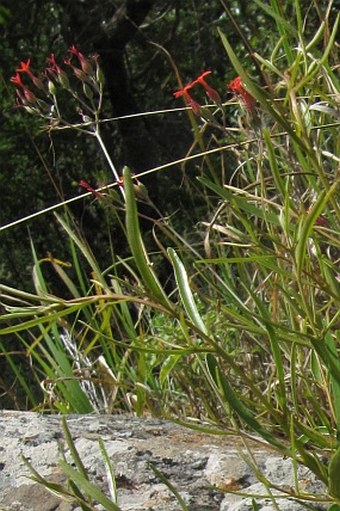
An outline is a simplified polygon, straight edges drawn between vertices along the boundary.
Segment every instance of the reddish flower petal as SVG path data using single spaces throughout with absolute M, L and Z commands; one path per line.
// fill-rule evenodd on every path
M 212 73 L 212 71 L 205 71 L 200 75 L 196 78 L 195 83 L 197 83 L 203 86 L 205 90 L 208 97 L 215 103 L 220 106 L 221 106 L 221 98 L 218 92 L 206 82 L 205 77 L 206 76 Z
M 233 92 L 237 93 L 241 93 L 244 89 L 243 89 L 241 77 L 238 76 L 228 84 L 228 88 Z
M 48 58 L 47 56 L 47 61 L 50 65 L 50 70 L 58 72 L 61 70 L 60 66 L 58 65 L 56 61 L 55 54 L 52 53 Z
M 103 199 L 103 194 L 100 194 L 102 193 L 96 191 L 87 181 L 83 180 L 82 179 L 79 183 L 79 187 L 80 186 L 93 194 L 95 198 L 99 199 Z
M 227 85 L 228 89 L 235 93 L 235 94 L 240 96 L 245 106 L 248 111 L 254 111 L 255 105 L 255 100 L 244 88 L 242 82 L 241 77 L 238 76 L 232 81 Z
M 212 71 L 210 70 L 206 70 L 208 71 L 205 71 L 195 79 L 197 80 L 195 81 L 200 82 L 201 79 L 202 81 L 205 77 L 206 76 L 212 73 Z
M 180 97 L 184 94 L 183 91 L 184 90 L 180 90 L 176 91 L 172 94 L 176 97 L 174 98 L 178 98 Z
M 77 46 L 73 45 L 69 47 L 69 51 L 70 53 L 75 55 L 78 56 L 80 52 L 79 51 L 76 47 Z
M 85 74 L 89 75 L 93 74 L 93 68 L 91 64 L 87 58 L 85 57 L 83 53 L 78 50 L 75 46 L 76 45 L 72 45 L 69 49 L 69 52 L 74 55 L 78 57 L 82 70 Z
M 177 98 L 181 96 L 187 96 L 185 95 L 189 93 L 188 92 L 196 83 L 196 81 L 193 81 L 186 85 L 181 89 L 177 91 L 176 91 L 172 94 Z
M 30 58 L 25 62 L 21 61 L 20 66 L 21 64 L 21 67 L 15 70 L 19 73 L 30 73 L 30 63 L 31 59 Z
M 173 95 L 177 98 L 181 97 L 182 95 L 184 98 L 186 103 L 191 107 L 193 111 L 196 115 L 200 115 L 201 109 L 199 103 L 192 98 L 188 91 L 193 87 L 194 83 L 195 82 L 191 82 L 191 83 L 185 86 L 184 88 L 174 92 Z
M 24 87 L 24 84 L 22 82 L 21 77 L 17 71 L 16 75 L 15 75 L 10 78 L 10 82 L 20 86 L 23 87 Z

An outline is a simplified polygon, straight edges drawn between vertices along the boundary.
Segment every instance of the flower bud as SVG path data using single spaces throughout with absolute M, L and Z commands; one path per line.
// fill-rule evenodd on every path
M 65 71 L 61 70 L 58 73 L 57 77 L 58 81 L 63 88 L 65 89 L 69 89 L 70 87 L 69 79 Z
M 96 72 L 96 78 L 98 83 L 102 86 L 104 85 L 104 75 L 100 67 L 98 65 Z
M 83 91 L 85 96 L 90 100 L 94 99 L 93 98 L 93 91 L 91 87 L 87 82 L 83 82 Z
M 33 92 L 26 88 L 24 88 L 23 91 L 24 92 L 25 104 L 34 104 L 37 102 L 37 98 Z
M 57 95 L 56 94 L 56 88 L 54 83 L 50 80 L 48 82 L 48 87 L 49 93 L 53 96 Z

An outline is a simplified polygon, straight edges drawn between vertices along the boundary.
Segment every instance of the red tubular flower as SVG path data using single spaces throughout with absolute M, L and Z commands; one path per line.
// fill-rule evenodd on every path
M 96 199 L 102 199 L 105 197 L 101 193 L 96 191 L 87 181 L 83 180 L 82 179 L 79 183 L 79 187 L 80 186 L 93 194 Z
M 255 100 L 244 88 L 242 82 L 241 77 L 238 76 L 232 81 L 227 85 L 228 89 L 238 96 L 240 96 L 244 104 L 246 109 L 251 112 L 253 112 L 255 108 Z
M 21 77 L 17 71 L 16 75 L 15 75 L 10 78 L 10 82 L 15 84 L 23 88 L 24 89 L 25 87 L 23 83 L 22 82 Z
M 37 98 L 34 93 L 29 90 L 30 89 L 24 88 L 23 90 L 26 101 L 29 104 L 34 104 L 37 102 Z
M 18 73 L 26 73 L 32 81 L 37 88 L 42 89 L 44 88 L 42 81 L 38 77 L 34 75 L 30 68 L 30 64 L 31 60 L 30 58 L 26 61 L 28 62 L 21 61 L 20 66 L 20 68 L 16 69 L 17 74 Z
M 200 115 L 201 111 L 201 107 L 198 102 L 193 99 L 190 94 L 189 91 L 195 84 L 196 82 L 194 81 L 185 86 L 184 88 L 174 92 L 173 95 L 177 98 L 183 96 L 186 103 L 191 107 L 193 111 L 196 115 Z
M 207 83 L 205 79 L 206 76 L 212 73 L 212 71 L 208 70 L 199 75 L 193 83 L 198 83 L 203 86 L 205 90 L 208 97 L 215 103 L 219 106 L 221 106 L 222 102 L 221 103 L 221 98 L 218 92 Z
M 74 75 L 76 76 L 76 78 L 83 82 L 86 81 L 87 77 L 87 74 L 81 69 L 72 65 L 70 56 L 69 58 L 64 59 L 64 63 L 69 66 L 70 66 L 73 71 Z
M 69 88 L 69 80 L 65 71 L 58 65 L 56 61 L 55 54 L 52 53 L 47 59 L 48 64 L 49 62 L 49 67 L 46 68 L 46 72 L 54 78 L 58 80 L 58 81 L 62 86 L 63 87 L 67 89 Z
M 21 61 L 20 65 L 21 67 L 15 70 L 18 72 L 21 73 L 26 73 L 30 75 L 31 73 L 30 67 L 30 63 L 31 59 L 30 58 L 26 61 L 28 62 Z
M 20 103 L 23 105 L 31 104 L 36 103 L 37 99 L 33 92 L 30 91 L 22 82 L 20 74 L 17 71 L 16 75 L 15 75 L 10 78 L 10 82 L 13 83 L 18 86 L 22 89 L 21 93 L 20 89 L 16 89 L 16 93 Z
M 50 71 L 52 71 L 58 74 L 58 73 L 62 72 L 62 70 L 56 61 L 55 55 L 53 52 L 48 58 L 47 56 L 47 61 L 50 65 L 51 66 L 47 69 Z
M 93 73 L 93 68 L 91 64 L 87 58 L 83 55 L 83 53 L 78 50 L 75 45 L 73 45 L 69 48 L 69 52 L 77 57 L 80 63 L 83 72 L 87 75 L 92 75 Z

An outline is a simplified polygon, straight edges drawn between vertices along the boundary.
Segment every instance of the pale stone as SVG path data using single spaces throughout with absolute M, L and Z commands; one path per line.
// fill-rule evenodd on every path
M 236 491 L 256 495 L 267 495 L 264 486 L 257 481 L 254 472 L 246 461 L 247 454 L 242 443 L 236 437 L 202 434 L 160 419 L 139 418 L 129 415 L 89 415 L 79 416 L 73 415 L 66 418 L 73 440 L 91 481 L 97 485 L 109 496 L 109 490 L 104 463 L 98 440 L 102 440 L 114 468 L 118 492 L 118 504 L 122 511 L 178 511 L 180 507 L 173 494 L 154 473 L 149 466 L 150 461 L 178 491 L 190 511 L 252 511 L 251 499 L 228 493 Z M 61 458 L 60 445 L 64 448 L 67 461 L 73 462 L 63 437 L 60 416 L 25 412 L 1 411 L 0 416 L 0 511 L 81 511 L 75 504 L 63 502 L 30 479 L 30 473 L 21 456 L 25 456 L 39 473 L 50 481 L 66 485 L 65 477 L 58 463 Z M 263 444 L 252 442 L 251 449 L 258 468 L 268 478 L 278 485 L 292 486 L 294 482 L 291 460 L 281 457 Z M 308 470 L 301 466 L 298 476 L 305 491 L 324 492 L 323 486 L 315 480 Z M 278 501 L 281 511 L 301 511 L 302 505 L 291 500 L 281 499 Z M 257 499 L 260 511 L 275 511 L 270 499 Z M 319 506 L 314 509 L 326 509 Z

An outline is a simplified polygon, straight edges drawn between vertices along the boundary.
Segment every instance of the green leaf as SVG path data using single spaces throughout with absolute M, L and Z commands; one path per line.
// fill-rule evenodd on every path
M 108 453 L 105 447 L 103 440 L 100 437 L 99 441 L 99 445 L 101 453 L 102 454 L 105 466 L 109 489 L 111 495 L 114 500 L 116 504 L 118 500 L 117 487 L 114 469 L 112 464 Z
M 340 439 L 340 379 L 335 376 L 332 371 L 330 372 L 333 400 L 333 404 L 335 413 L 336 421 L 337 435 Z M 325 343 L 333 360 L 335 365 L 340 373 L 340 361 L 337 347 L 335 339 L 332 336 L 330 332 L 327 332 L 325 336 Z
M 152 297 L 168 308 L 171 304 L 160 283 L 152 269 L 142 237 L 139 224 L 138 215 L 134 189 L 130 171 L 128 167 L 125 167 L 123 172 L 124 178 L 124 186 L 126 197 L 126 227 L 129 246 L 143 283 L 146 289 L 151 293 Z
M 76 467 L 77 467 L 78 471 L 84 476 L 84 478 L 88 479 L 88 476 L 85 468 L 77 451 L 71 435 L 69 430 L 65 416 L 62 416 L 62 427 L 64 434 L 65 439 Z
M 258 422 L 253 413 L 249 408 L 245 406 L 232 389 L 224 374 L 221 371 L 215 357 L 211 354 L 207 354 L 206 359 L 209 372 L 223 397 L 237 414 L 254 432 L 258 434 L 272 445 L 278 448 L 283 453 L 290 456 L 290 452 L 285 445 L 280 442 L 267 430 Z
M 80 473 L 64 461 L 60 461 L 59 465 L 65 474 L 80 488 L 92 499 L 96 501 L 104 507 L 106 511 L 121 511 L 121 508 L 114 503 L 95 485 L 89 481 L 87 477 Z
M 169 248 L 168 253 L 174 268 L 175 276 L 180 296 L 182 302 L 186 312 L 192 323 L 200 330 L 205 334 L 208 334 L 204 323 L 198 311 L 190 286 L 188 277 L 184 266 L 182 262 L 176 252 L 173 248 Z
M 297 242 L 295 250 L 296 266 L 297 276 L 300 278 L 306 256 L 306 251 L 307 243 L 317 219 L 320 215 L 330 199 L 335 192 L 340 182 L 335 181 L 328 191 L 320 191 L 318 199 L 314 204 L 308 215 L 302 216 L 297 228 Z
M 166 381 L 169 375 L 172 370 L 181 359 L 183 355 L 175 354 L 167 357 L 162 364 L 159 376 L 160 384 L 163 385 Z
M 102 273 L 91 251 L 84 241 L 79 238 L 74 232 L 71 228 L 66 220 L 56 213 L 55 214 L 57 219 L 70 238 L 80 250 L 90 266 L 95 275 L 95 278 L 99 280 L 101 285 L 105 290 L 106 286 L 107 288 L 105 280 L 102 275 Z
M 335 452 L 331 457 L 328 469 L 329 479 L 329 486 L 328 488 L 330 495 L 340 500 L 340 445 Z
M 152 470 L 157 477 L 166 485 L 173 494 L 175 497 L 182 510 L 183 511 L 189 511 L 189 509 L 186 504 L 184 500 L 181 496 L 177 490 L 169 481 L 156 467 L 153 463 L 149 462 L 148 465 Z

